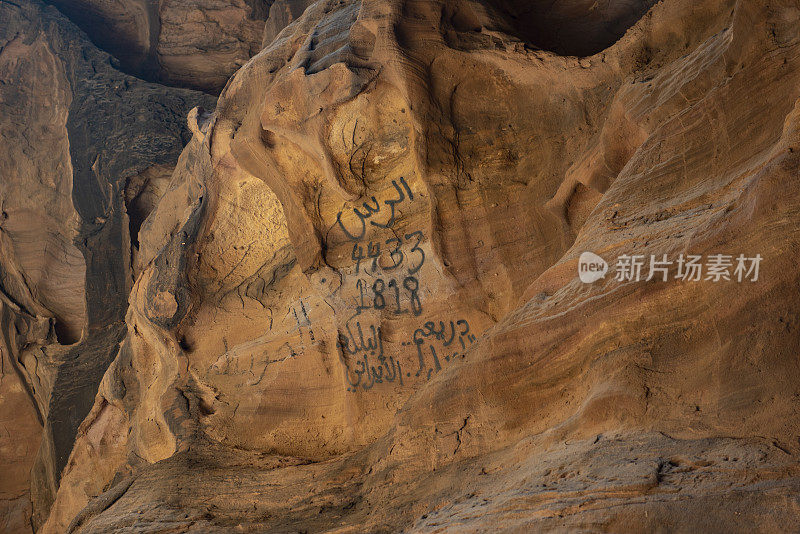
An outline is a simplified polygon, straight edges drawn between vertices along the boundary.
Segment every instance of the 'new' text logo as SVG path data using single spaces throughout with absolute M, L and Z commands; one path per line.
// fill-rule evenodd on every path
M 601 257 L 591 252 L 583 252 L 580 257 L 578 267 L 578 272 L 580 280 L 584 283 L 592 283 L 603 278 L 607 273 L 609 269 L 608 263 Z

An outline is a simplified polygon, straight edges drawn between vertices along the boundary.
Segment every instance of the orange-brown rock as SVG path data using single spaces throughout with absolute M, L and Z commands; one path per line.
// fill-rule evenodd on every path
M 189 133 L 184 117 L 193 106 L 214 104 L 209 97 L 195 92 L 148 84 L 112 69 L 109 56 L 93 47 L 78 30 L 54 9 L 35 2 L 0 2 L 0 140 L 4 149 L 0 161 L 0 406 L 0 532 L 29 532 L 45 523 L 79 426 L 90 411 L 102 375 L 116 354 L 125 329 L 126 300 L 133 283 L 138 228 L 155 203 L 153 191 L 169 176 Z
M 183 87 L 189 87 L 215 93 L 222 89 L 229 76 L 261 49 L 262 34 L 270 3 L 268 0 L 131 0 L 53 0 L 52 2 L 92 38 L 93 42 L 119 59 L 122 69 L 150 80 Z
M 287 27 L 292 22 L 301 16 L 308 7 L 314 3 L 314 0 L 276 0 L 270 4 L 268 16 L 264 28 L 262 43 L 262 48 L 269 46 L 283 29 Z
M 117 0 L 51 0 L 53 4 L 82 29 L 98 47 L 112 54 L 125 72 L 168 85 L 198 89 L 206 92 L 218 94 L 232 74 L 264 47 L 268 46 L 282 29 L 299 17 L 313 0 L 156 0 L 121 1 Z
M 191 138 L 168 181 L 163 170 L 140 171 L 134 193 L 149 214 L 140 227 L 124 338 L 80 427 L 43 532 L 222 532 L 739 531 L 790 532 L 800 529 L 800 360 L 797 252 L 800 245 L 800 7 L 795 0 L 705 0 L 532 2 L 452 0 L 318 0 L 231 77 L 212 114 L 196 108 L 189 115 Z M 760 257 L 758 276 L 729 268 L 727 280 L 705 271 L 699 280 L 677 279 L 677 257 Z M 617 258 L 662 258 L 672 258 L 666 278 L 624 277 Z M 609 262 L 610 273 L 591 284 L 578 279 L 579 257 L 589 250 Z

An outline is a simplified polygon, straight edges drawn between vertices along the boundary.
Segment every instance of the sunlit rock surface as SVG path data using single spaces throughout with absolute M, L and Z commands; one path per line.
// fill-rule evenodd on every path
M 79 429 L 42 532 L 531 531 L 798 531 L 800 350 L 797 253 L 800 249 L 800 8 L 795 1 L 707 0 L 533 2 L 450 0 L 321 0 L 306 7 L 278 0 L 288 15 L 285 28 L 264 31 L 264 48 L 230 78 L 212 114 L 197 108 L 187 115 L 192 137 L 171 173 L 163 160 L 138 167 L 119 198 L 137 217 L 129 305 L 119 346 Z M 614 273 L 618 256 L 761 256 L 759 278 L 678 280 L 674 264 L 667 279 L 619 280 Z M 589 250 L 610 263 L 609 275 L 589 285 L 578 280 L 578 258 Z M 55 292 L 49 322 L 68 333 L 78 307 Z M 74 243 L 65 226 L 57 243 Z

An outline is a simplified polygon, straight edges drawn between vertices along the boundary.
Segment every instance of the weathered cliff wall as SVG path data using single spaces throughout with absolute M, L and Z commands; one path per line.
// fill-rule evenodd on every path
M 126 301 L 133 283 L 136 247 L 131 245 L 130 229 L 148 208 L 133 198 L 159 180 L 151 177 L 155 169 L 171 170 L 190 134 L 184 118 L 199 103 L 213 108 L 214 99 L 198 93 L 148 84 L 114 70 L 109 56 L 93 47 L 80 31 L 53 8 L 34 2 L 1 2 L 0 7 L 0 137 L 4 148 L 0 163 L 0 252 L 0 350 L 3 360 L 0 403 L 5 430 L 0 438 L 4 476 L 0 477 L 5 532 L 15 531 L 26 523 L 42 524 L 47 516 L 81 421 L 89 413 L 100 381 L 124 337 Z
M 320 0 L 305 8 L 279 1 L 289 27 L 265 31 L 265 47 L 232 76 L 211 113 L 193 109 L 187 120 L 192 136 L 171 174 L 166 158 L 135 166 L 136 192 L 117 196 L 138 229 L 126 323 L 116 322 L 112 358 L 75 440 L 42 532 L 416 531 L 556 530 L 571 531 L 793 531 L 800 527 L 798 455 L 800 451 L 800 350 L 797 253 L 800 248 L 800 8 L 794 0 L 664 0 L 660 2 L 531 2 L 451 0 Z M 56 291 L 35 315 L 51 340 L 70 333 L 80 308 Z M 588 285 L 578 278 L 579 256 L 590 250 L 610 263 L 608 275 Z M 707 269 L 694 281 L 679 260 L 698 255 Z M 82 201 L 55 202 L 67 214 L 83 225 Z M 759 259 L 759 273 L 736 270 L 739 256 Z M 643 277 L 625 276 L 624 258 L 641 260 Z M 89 330 L 92 324 L 91 263 L 85 259 Z M 710 268 L 716 254 L 728 258 L 727 279 Z M 652 269 L 650 258 L 670 261 L 665 275 Z M 59 247 L 76 241 L 60 227 Z

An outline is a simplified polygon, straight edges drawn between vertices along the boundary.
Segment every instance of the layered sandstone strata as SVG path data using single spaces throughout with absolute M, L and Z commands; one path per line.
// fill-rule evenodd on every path
M 260 50 L 264 24 L 272 0 L 52 0 L 53 4 L 85 31 L 96 45 L 114 55 L 119 61 L 122 70 L 149 80 L 176 86 L 193 88 L 217 94 L 232 73 Z
M 798 530 L 800 376 L 796 253 L 800 247 L 800 6 L 793 0 L 664 0 L 660 2 L 532 2 L 452 0 L 321 0 L 308 7 L 229 80 L 212 114 L 195 109 L 188 115 L 192 136 L 168 182 L 161 167 L 132 182 L 153 184 L 132 196 L 155 208 L 138 227 L 136 267 L 124 335 L 74 443 L 43 532 L 417 531 L 554 530 L 622 531 L 679 530 Z M 592 251 L 613 264 L 617 257 L 761 256 L 759 279 L 676 280 L 674 264 L 667 280 L 608 276 L 589 285 L 578 280 L 577 265 L 583 251 Z
M 0 530 L 7 532 L 28 531 L 46 520 L 79 426 L 91 407 L 101 378 L 115 356 L 126 329 L 124 319 L 137 257 L 136 230 L 155 203 L 145 192 L 167 179 L 190 133 L 184 120 L 190 109 L 200 103 L 213 108 L 213 99 L 195 92 L 148 84 L 114 70 L 109 56 L 93 47 L 81 32 L 54 9 L 35 2 L 0 2 L 0 138 L 4 150 L 0 159 L 0 339 L 2 358 L 0 396 L 3 430 L 0 434 Z

